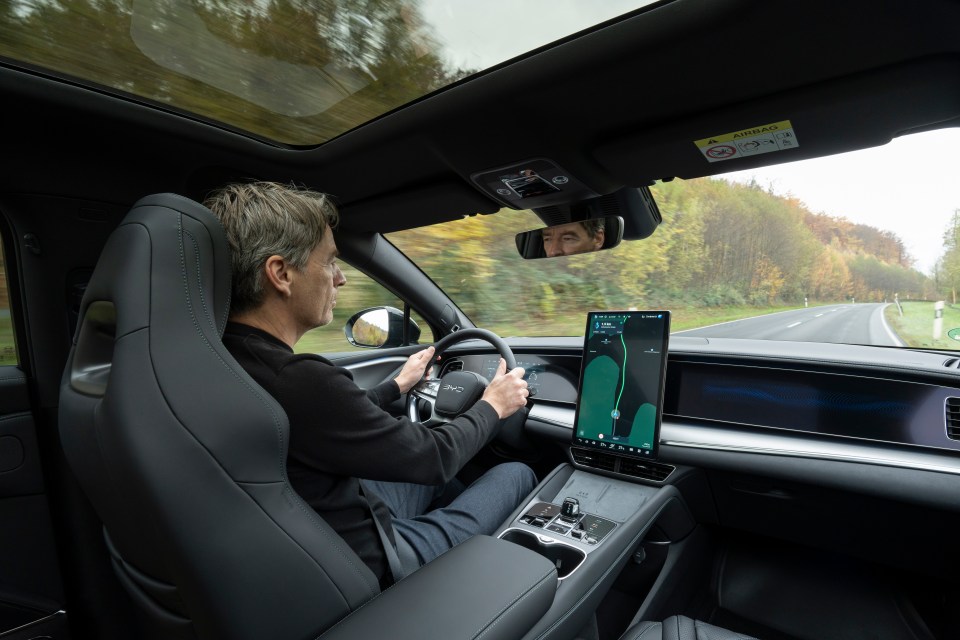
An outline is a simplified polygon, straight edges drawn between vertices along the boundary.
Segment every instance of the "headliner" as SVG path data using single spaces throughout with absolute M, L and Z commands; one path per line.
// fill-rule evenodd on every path
M 8 133 L 1 189 L 6 192 L 60 195 L 128 205 L 147 192 L 174 191 L 197 199 L 224 181 L 248 178 L 292 180 L 332 193 L 342 205 L 344 230 L 389 231 L 500 209 L 501 204 L 472 185 L 471 174 L 533 158 L 550 158 L 599 194 L 670 177 L 691 178 L 879 145 L 907 131 L 955 125 L 960 115 L 960 42 L 955 36 L 960 4 L 945 0 L 911 0 L 878 4 L 870 1 L 676 0 L 487 72 L 379 119 L 314 149 L 285 149 L 177 115 L 7 66 L 0 69 Z M 692 141 L 720 133 L 787 119 L 793 123 L 802 146 L 790 151 L 713 164 L 706 162 Z

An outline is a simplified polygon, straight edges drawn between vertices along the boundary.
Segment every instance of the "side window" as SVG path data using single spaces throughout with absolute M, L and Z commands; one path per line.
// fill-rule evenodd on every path
M 347 280 L 346 284 L 339 289 L 333 320 L 330 324 L 308 331 L 295 346 L 295 351 L 299 353 L 317 353 L 368 350 L 351 345 L 346 339 L 343 328 L 347 320 L 360 310 L 376 306 L 392 306 L 402 310 L 404 305 L 402 301 L 374 280 L 347 264 L 341 261 L 340 266 Z M 420 343 L 432 343 L 433 337 L 429 324 L 418 314 L 411 309 L 411 317 L 421 329 Z
M 17 365 L 18 361 L 16 352 L 13 327 L 11 316 L 9 290 L 5 257 L 3 253 L 2 244 L 0 244 L 0 366 L 11 365 Z

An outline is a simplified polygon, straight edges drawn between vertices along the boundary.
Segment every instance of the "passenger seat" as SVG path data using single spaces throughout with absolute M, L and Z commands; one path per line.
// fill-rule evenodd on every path
M 682 616 L 672 616 L 661 623 L 648 621 L 638 623 L 629 629 L 621 636 L 620 640 L 758 640 L 753 637 L 726 630 L 703 622 Z

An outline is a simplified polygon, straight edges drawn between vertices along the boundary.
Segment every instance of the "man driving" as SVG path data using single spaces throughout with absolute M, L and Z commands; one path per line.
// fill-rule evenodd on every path
M 432 429 L 389 413 L 383 409 L 409 391 L 423 376 L 434 355 L 432 346 L 409 357 L 397 377 L 365 391 L 357 386 L 348 371 L 315 354 L 294 354 L 293 347 L 306 331 L 332 322 L 338 290 L 347 282 L 337 263 L 338 253 L 332 230 L 337 222 L 337 210 L 325 195 L 305 189 L 273 183 L 231 184 L 212 194 L 205 203 L 223 223 L 230 247 L 233 273 L 231 311 L 223 341 L 228 350 L 254 379 L 281 404 L 291 424 L 286 473 L 293 488 L 346 541 L 385 586 L 475 534 L 492 534 L 534 487 L 536 480 L 531 468 L 517 462 L 496 465 L 465 489 L 454 476 L 495 434 L 501 420 L 525 405 L 528 392 L 522 367 L 508 372 L 502 358 L 496 375 L 474 406 L 448 424 Z
M 603 247 L 605 236 L 604 219 L 588 219 L 581 221 L 547 227 L 542 230 L 543 247 L 547 257 L 553 257 L 578 254 L 596 251 Z

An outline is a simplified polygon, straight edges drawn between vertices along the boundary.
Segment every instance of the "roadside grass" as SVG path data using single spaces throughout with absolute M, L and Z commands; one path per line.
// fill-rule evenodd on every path
M 666 305 L 664 308 L 672 312 L 671 328 L 674 332 L 779 312 L 804 308 L 803 305 L 784 305 L 765 307 L 748 306 L 750 305 L 707 307 L 679 306 Z M 296 345 L 295 351 L 299 353 L 326 353 L 358 351 L 362 350 L 352 346 L 345 339 L 341 324 L 336 318 L 331 325 L 307 333 Z M 501 336 L 543 336 L 544 327 L 542 322 L 515 319 L 508 324 L 483 326 Z M 566 317 L 552 319 L 549 323 L 550 335 L 582 336 L 585 329 L 585 314 L 576 313 Z M 428 344 L 429 336 L 423 336 L 421 343 Z M 819 306 L 826 303 L 816 303 L 809 306 Z
M 654 310 L 662 309 L 671 311 L 671 332 L 702 327 L 714 324 L 790 310 L 803 308 L 803 305 L 787 305 L 760 307 L 746 305 L 709 307 L 679 306 L 667 304 L 659 307 L 651 306 L 643 308 Z M 550 335 L 582 336 L 585 330 L 585 313 L 583 314 L 572 314 L 570 318 L 553 319 L 549 323 Z M 505 327 L 490 328 L 500 336 L 534 336 L 543 335 L 543 323 L 529 322 L 527 323 L 515 323 Z
M 678 307 L 672 309 L 671 330 L 674 332 L 703 327 L 715 324 L 791 310 L 802 309 L 803 305 L 784 305 L 767 307 L 745 306 L 698 307 Z
M 295 353 L 329 353 L 368 350 L 352 346 L 347 340 L 343 331 L 343 323 L 334 319 L 334 323 L 320 329 L 315 329 L 305 334 L 295 346 Z
M 902 302 L 903 316 L 901 317 L 895 304 L 888 306 L 885 310 L 885 317 L 888 323 L 901 339 L 911 347 L 931 349 L 952 350 L 960 350 L 960 341 L 949 338 L 946 333 L 951 329 L 960 327 L 960 308 L 955 308 L 950 305 L 946 305 L 943 315 L 943 327 L 941 339 L 933 340 L 934 302 Z

